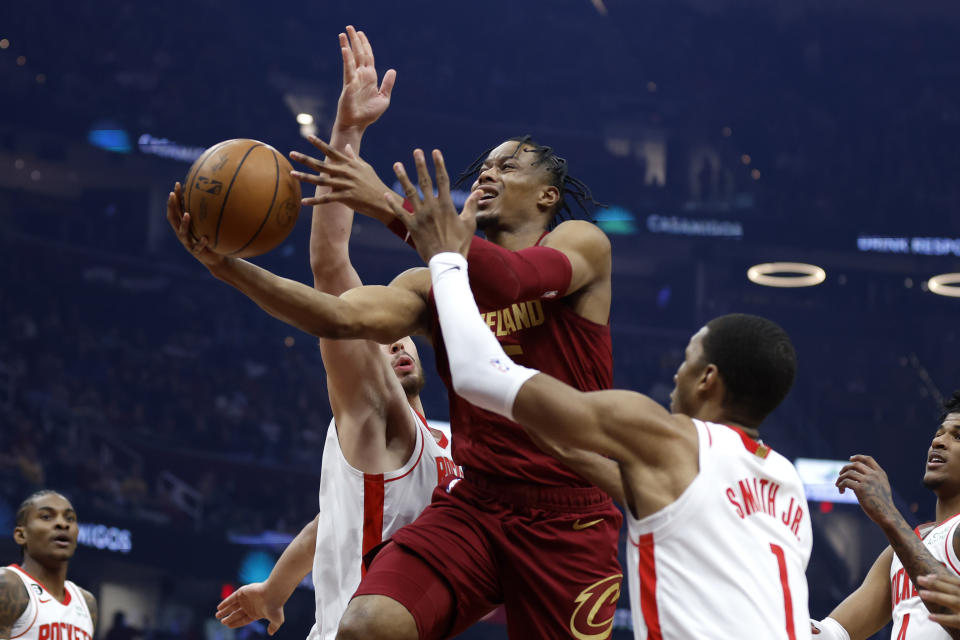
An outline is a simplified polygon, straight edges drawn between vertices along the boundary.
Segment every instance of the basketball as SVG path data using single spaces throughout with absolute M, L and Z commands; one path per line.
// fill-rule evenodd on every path
M 190 234 L 195 239 L 207 236 L 209 248 L 218 254 L 236 257 L 249 257 L 264 254 L 279 245 L 294 228 L 300 209 L 301 192 L 299 183 L 290 176 L 291 166 L 287 159 L 270 145 L 252 139 L 231 139 L 210 147 L 194 162 L 184 182 L 183 199 L 184 211 L 190 213 Z

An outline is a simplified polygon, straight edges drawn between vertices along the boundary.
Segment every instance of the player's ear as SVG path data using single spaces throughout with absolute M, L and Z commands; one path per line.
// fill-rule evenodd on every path
M 23 546 L 26 542 L 26 534 L 25 527 L 21 526 L 15 526 L 13 533 L 13 538 L 15 542 L 18 546 Z
M 561 196 L 560 191 L 555 185 L 545 185 L 541 190 L 537 204 L 540 209 L 546 211 L 553 211 L 558 204 Z
M 702 392 L 709 394 L 715 393 L 718 390 L 722 392 L 723 382 L 719 374 L 718 368 L 713 364 L 706 364 L 697 383 Z

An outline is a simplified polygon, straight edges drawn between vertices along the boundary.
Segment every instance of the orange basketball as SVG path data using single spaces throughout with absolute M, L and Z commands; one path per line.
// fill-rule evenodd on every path
M 250 139 L 234 139 L 222 142 L 209 148 L 193 164 L 184 183 L 183 198 L 184 211 L 191 213 L 190 234 L 195 240 L 206 235 L 209 248 L 219 254 L 237 257 L 256 256 L 267 252 L 279 245 L 293 229 L 300 210 L 301 191 L 299 183 L 290 176 L 291 166 L 285 157 L 269 145 Z

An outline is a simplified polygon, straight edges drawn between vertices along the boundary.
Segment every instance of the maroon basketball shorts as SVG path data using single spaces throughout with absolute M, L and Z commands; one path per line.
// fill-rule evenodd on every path
M 610 636 L 623 573 L 617 559 L 617 545 L 623 517 L 607 495 L 595 488 L 569 488 L 507 483 L 470 472 L 467 477 L 438 487 L 428 508 L 413 523 L 398 531 L 392 539 L 404 553 L 386 553 L 376 556 L 355 595 L 385 595 L 403 604 L 416 620 L 422 640 L 453 636 L 474 623 L 501 603 L 505 605 L 508 633 L 511 638 L 601 640 Z M 437 597 L 437 582 L 444 583 L 453 598 Z

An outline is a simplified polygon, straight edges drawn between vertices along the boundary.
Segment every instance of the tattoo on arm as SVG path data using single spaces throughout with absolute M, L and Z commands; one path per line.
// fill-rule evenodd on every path
M 21 580 L 10 571 L 4 570 L 0 574 L 0 639 L 9 639 L 14 624 L 25 611 L 29 602 L 29 596 Z
M 90 592 L 81 588 L 81 592 L 89 609 L 95 635 L 98 623 L 98 606 L 95 598 Z

